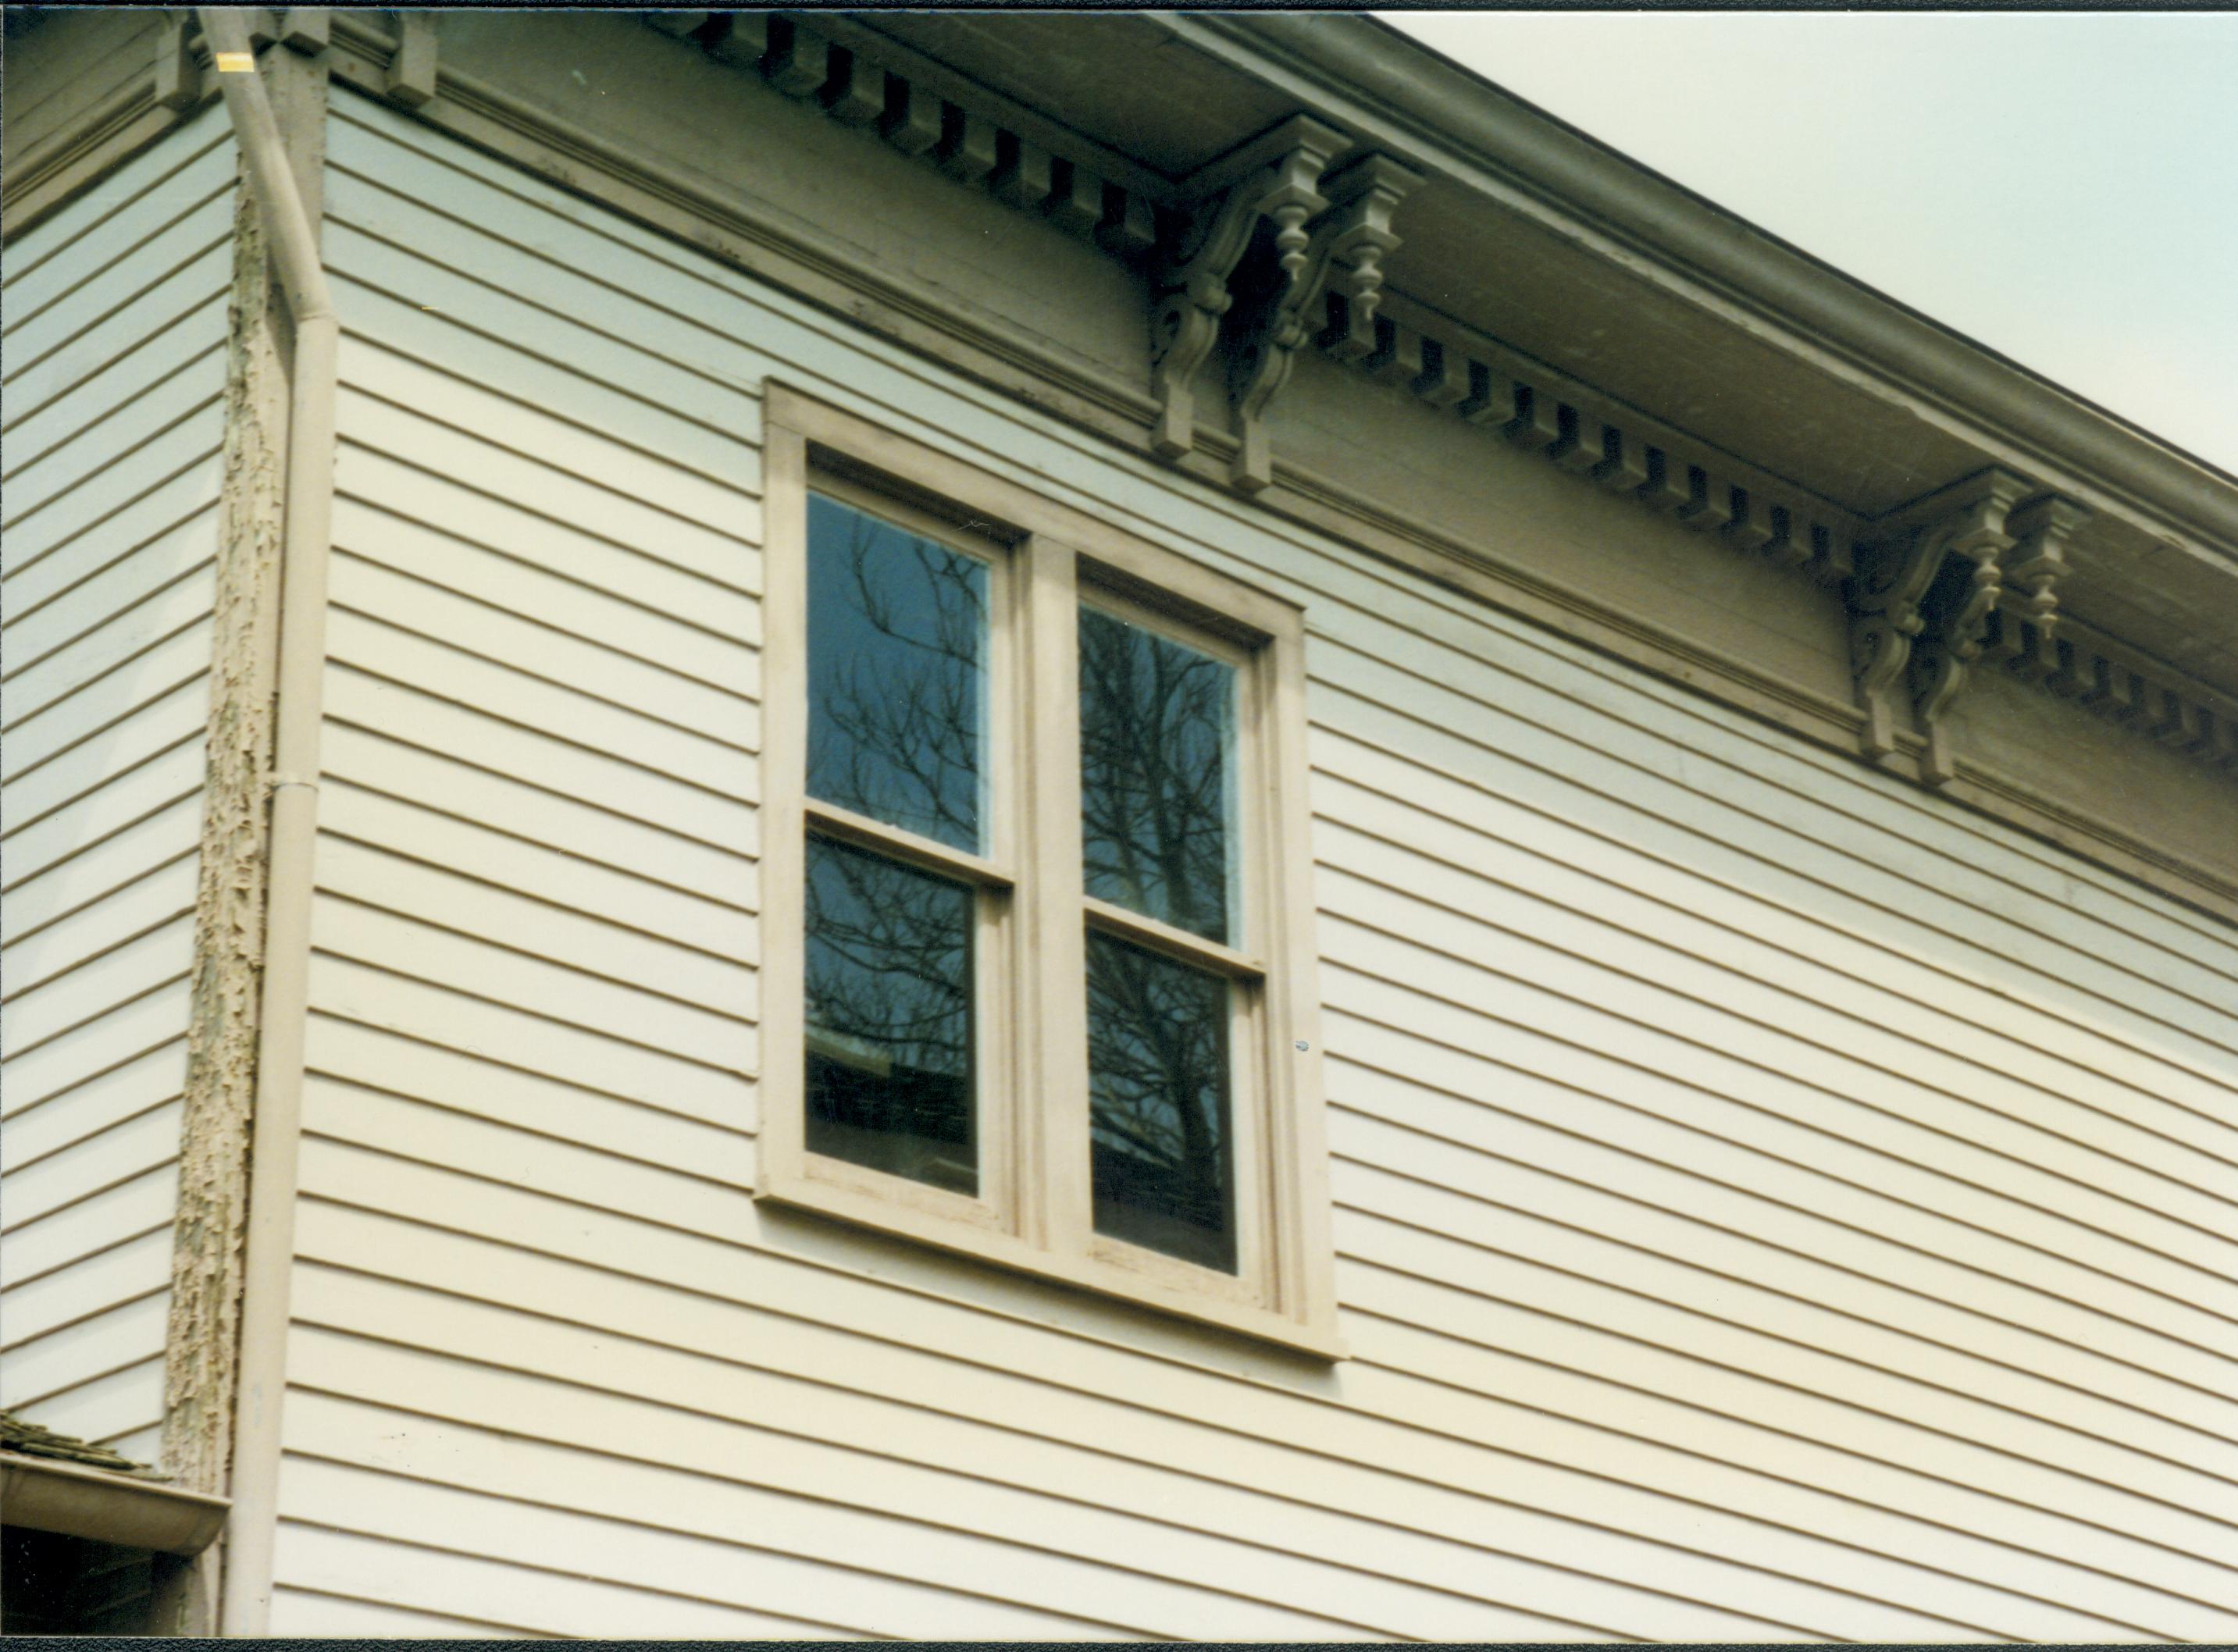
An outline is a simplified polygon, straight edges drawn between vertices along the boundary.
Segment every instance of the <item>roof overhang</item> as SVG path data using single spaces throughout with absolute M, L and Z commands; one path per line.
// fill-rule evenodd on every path
M 0 1456 L 0 1518 L 5 1524 L 181 1556 L 192 1556 L 208 1546 L 223 1529 L 230 1505 L 226 1498 L 76 1464 L 10 1453 Z
M 1399 207 L 1386 289 L 1411 311 L 1449 317 L 1868 521 L 1991 466 L 2088 506 L 2060 592 L 2064 611 L 2225 691 L 2238 692 L 2238 479 L 1783 242 L 1374 20 L 1342 15 L 1260 13 L 1066 16 L 859 13 L 853 26 L 897 43 L 1173 184 L 1285 114 L 1305 113 L 1424 174 L 1430 182 Z

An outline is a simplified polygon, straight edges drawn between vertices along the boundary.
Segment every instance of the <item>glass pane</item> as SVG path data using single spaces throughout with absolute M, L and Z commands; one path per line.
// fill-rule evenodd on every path
M 1090 930 L 1087 941 L 1094 1227 L 1100 1233 L 1224 1272 L 1236 1270 L 1228 1066 L 1229 987 L 1226 981 Z
M 1083 606 L 1079 624 L 1084 883 L 1089 894 L 1222 942 L 1228 941 L 1234 750 L 1235 671 L 1224 663 L 1109 615 Z
M 974 1099 L 972 987 L 975 894 L 968 887 L 812 836 L 806 844 L 806 1146 L 809 1150 L 966 1194 L 976 1194 L 978 1181 Z
M 835 500 L 811 493 L 809 506 L 808 659 L 811 687 L 807 788 L 811 796 L 965 850 L 980 851 L 988 571 L 986 564 Z

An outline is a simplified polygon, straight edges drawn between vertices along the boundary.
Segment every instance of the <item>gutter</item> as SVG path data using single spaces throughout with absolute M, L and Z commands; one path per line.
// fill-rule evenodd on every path
M 1520 187 L 1542 206 L 1598 226 L 1783 324 L 1833 344 L 1860 367 L 2098 480 L 2110 492 L 2209 539 L 2208 558 L 2238 568 L 2238 480 L 2084 403 L 2068 391 L 1950 332 L 1630 161 L 1387 28 L 1337 27 L 1314 15 L 1255 12 L 1248 16 L 1168 15 L 1159 20 L 1172 33 L 1261 80 L 1304 80 L 1334 120 L 1413 162 L 1463 182 L 1470 171 Z
M 228 1505 L 228 1499 L 85 1465 L 11 1454 L 0 1457 L 0 1505 L 9 1526 L 62 1534 L 123 1546 L 189 1556 L 203 1550 L 224 1528 Z
M 338 324 L 317 245 L 241 11 L 198 8 L 295 335 L 288 420 L 267 908 L 236 1391 L 232 1506 L 220 1626 L 228 1637 L 268 1632 L 275 1543 L 301 1120 L 321 719 L 328 566 L 333 497 Z

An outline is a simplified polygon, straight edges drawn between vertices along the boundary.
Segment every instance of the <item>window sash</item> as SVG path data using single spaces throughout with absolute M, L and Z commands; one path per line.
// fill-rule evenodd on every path
M 798 1165 L 802 1175 L 867 1196 L 890 1198 L 979 1229 L 1003 1232 L 1016 1226 L 1021 1186 L 1016 1127 L 1017 1100 L 1034 1069 L 1016 1047 L 1017 1006 L 1028 960 L 1011 909 L 1016 880 L 1009 868 L 1019 834 L 1014 816 L 1023 791 L 1016 749 L 1024 681 L 1015 660 L 1016 638 L 1009 618 L 1015 580 L 1010 549 L 922 508 L 819 470 L 803 490 L 797 591 L 791 591 L 790 635 L 800 638 L 798 677 L 802 763 L 799 827 L 804 882 L 806 837 L 823 837 L 949 879 L 973 889 L 973 1110 L 978 1192 L 968 1195 L 808 1149 L 804 1116 L 798 1120 Z M 809 795 L 805 789 L 811 705 L 806 668 L 810 579 L 805 504 L 811 491 L 976 559 L 986 568 L 987 630 L 981 679 L 983 741 L 977 757 L 981 853 L 965 849 Z M 803 1080 L 785 1094 L 804 1096 L 805 1019 L 803 1015 Z M 765 591 L 774 620 L 776 598 Z

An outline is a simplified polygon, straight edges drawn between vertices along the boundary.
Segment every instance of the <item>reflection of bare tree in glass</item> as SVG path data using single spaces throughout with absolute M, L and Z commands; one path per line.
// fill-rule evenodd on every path
M 1088 958 L 1092 1160 L 1096 1226 L 1101 1232 L 1228 1272 L 1235 1268 L 1228 1087 L 1228 985 L 1216 977 L 1099 935 L 1089 935 Z
M 819 497 L 811 507 L 811 667 L 813 683 L 808 784 L 811 795 L 958 847 L 980 848 L 979 772 L 986 570 L 982 563 Z
M 1224 664 L 1091 609 L 1083 609 L 1079 631 L 1084 866 L 1088 892 L 1215 939 L 1227 940 L 1227 818 L 1229 783 L 1228 763 L 1234 671 Z
M 811 503 L 811 793 L 817 797 L 971 851 L 981 846 L 979 769 L 986 611 L 984 565 L 820 496 Z M 863 851 L 811 839 L 807 909 L 811 1149 L 966 1192 L 975 1190 L 970 940 L 976 895 L 963 886 Z M 1083 608 L 1079 628 L 1084 870 L 1090 892 L 1199 933 L 1226 939 L 1228 750 L 1234 674 L 1229 666 L 1111 617 Z M 1102 1232 L 1216 1267 L 1234 1268 L 1228 1140 L 1227 983 L 1187 967 L 1092 935 L 1088 988 L 1096 1224 Z
M 823 496 L 811 497 L 809 791 L 820 799 L 960 848 L 980 847 L 979 767 L 986 565 Z M 971 938 L 976 896 L 970 889 L 870 853 L 811 838 L 806 908 L 810 1148 L 966 1193 L 977 1187 L 971 1053 Z
M 809 1146 L 818 1151 L 969 1192 L 976 1186 L 976 1146 L 970 1106 L 973 894 L 963 887 L 864 852 L 811 838 L 805 890 Z

